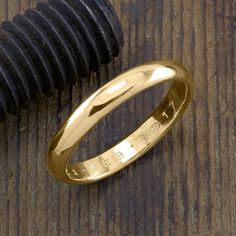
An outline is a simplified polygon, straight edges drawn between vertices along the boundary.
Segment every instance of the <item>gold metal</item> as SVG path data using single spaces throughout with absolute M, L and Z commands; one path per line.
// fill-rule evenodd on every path
M 193 92 L 193 82 L 189 73 L 182 65 L 172 61 L 158 61 L 145 64 L 135 68 L 119 76 L 99 89 L 77 108 L 77 110 L 71 115 L 52 140 L 49 150 L 48 157 L 48 166 L 53 175 L 58 179 L 69 184 L 84 184 L 96 182 L 116 173 L 136 160 L 150 149 L 164 137 L 171 128 L 183 114 L 192 98 Z M 87 132 L 100 120 L 115 108 L 138 93 L 153 86 L 167 81 L 173 82 L 172 86 L 164 99 L 147 120 L 135 131 L 122 141 L 100 155 L 88 160 L 77 163 L 68 163 L 71 157 L 73 152 Z

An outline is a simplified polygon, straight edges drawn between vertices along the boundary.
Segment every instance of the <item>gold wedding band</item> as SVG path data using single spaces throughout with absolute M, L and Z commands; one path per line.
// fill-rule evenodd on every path
M 119 171 L 139 158 L 161 140 L 182 115 L 185 111 L 192 98 L 193 92 L 193 82 L 189 73 L 182 65 L 172 61 L 158 61 L 145 64 L 135 68 L 119 76 L 99 89 L 77 108 L 77 109 L 66 121 L 54 137 L 49 148 L 48 157 L 48 163 L 49 169 L 56 178 L 68 184 L 83 184 L 92 183 L 103 179 Z M 103 153 L 97 156 L 82 162 L 74 163 L 70 163 L 69 161 L 74 151 L 86 133 L 100 120 L 115 108 L 135 95 L 155 85 L 168 81 L 173 82 L 170 89 L 161 104 L 156 108 L 148 119 L 136 130 L 122 141 Z

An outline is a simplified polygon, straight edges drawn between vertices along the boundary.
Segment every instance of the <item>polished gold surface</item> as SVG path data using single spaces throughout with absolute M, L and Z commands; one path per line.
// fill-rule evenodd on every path
M 50 170 L 57 179 L 69 184 L 83 184 L 92 183 L 105 178 L 119 171 L 140 157 L 161 140 L 183 114 L 192 98 L 193 92 L 193 82 L 189 73 L 182 65 L 172 61 L 158 61 L 151 62 L 135 68 L 119 76 L 99 89 L 77 108 L 77 110 L 71 115 L 52 140 L 48 154 L 48 165 Z M 73 164 L 69 162 L 73 152 L 84 136 L 101 119 L 118 106 L 140 92 L 153 86 L 165 82 L 173 82 L 171 87 L 166 96 L 159 106 L 155 109 L 149 118 L 136 130 L 122 141 L 100 155 L 85 161 Z

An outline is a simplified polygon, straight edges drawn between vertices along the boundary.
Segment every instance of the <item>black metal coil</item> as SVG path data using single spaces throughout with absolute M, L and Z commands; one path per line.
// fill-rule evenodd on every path
M 27 108 L 31 100 L 39 99 L 42 94 L 50 97 L 55 89 L 62 90 L 68 84 L 74 83 L 78 78 L 87 77 L 90 71 L 97 71 L 100 65 L 109 63 L 113 57 L 118 56 L 123 45 L 123 36 L 119 21 L 114 10 L 108 0 L 49 0 L 49 3 L 39 3 L 36 8 L 27 10 L 24 15 L 16 15 L 12 21 L 6 21 L 2 23 L 0 33 L 0 120 L 5 120 L 8 113 L 16 116 L 21 108 Z

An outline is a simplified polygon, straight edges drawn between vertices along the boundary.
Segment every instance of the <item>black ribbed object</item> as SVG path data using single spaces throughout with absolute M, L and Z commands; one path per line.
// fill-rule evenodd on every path
M 42 94 L 50 96 L 55 88 L 61 90 L 69 83 L 74 83 L 78 78 L 88 76 L 90 70 L 97 71 L 100 65 L 109 63 L 113 57 L 118 56 L 123 45 L 123 36 L 119 21 L 114 10 L 108 0 L 49 0 L 49 3 L 39 3 L 36 8 L 27 10 L 24 15 L 18 15 L 14 17 L 13 21 L 6 21 L 2 23 L 0 33 L 0 121 L 5 120 L 7 113 L 17 115 L 20 108 L 27 108 L 29 104 L 30 100 L 37 100 Z

